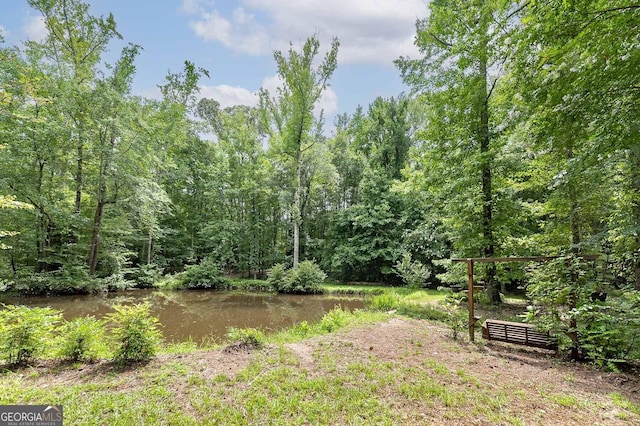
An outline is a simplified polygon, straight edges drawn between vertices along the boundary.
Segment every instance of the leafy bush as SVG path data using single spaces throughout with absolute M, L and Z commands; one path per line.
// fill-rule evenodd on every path
M 302 338 L 306 338 L 307 337 L 312 333 L 313 329 L 309 324 L 307 321 L 301 321 L 293 326 L 291 329 L 291 333 L 296 336 L 298 336 Z
M 469 320 L 467 311 L 462 309 L 459 304 L 455 303 L 448 302 L 443 305 L 446 313 L 445 318 L 445 323 L 449 325 L 451 329 L 453 338 L 455 341 L 458 337 L 459 333 L 463 332 L 467 329 Z
M 286 268 L 283 264 L 279 263 L 274 265 L 268 272 L 267 277 L 267 283 L 274 289 L 278 290 L 286 287 L 287 274 Z
M 266 337 L 264 333 L 260 330 L 256 328 L 239 328 L 231 327 L 227 334 L 228 339 L 237 345 L 247 346 L 254 348 L 259 348 L 263 347 L 266 342 Z
M 400 297 L 397 293 L 387 292 L 380 295 L 374 296 L 368 303 L 369 308 L 376 310 L 383 311 L 389 311 L 398 308 L 400 303 Z
M 142 265 L 138 268 L 132 268 L 129 272 L 130 278 L 134 280 L 136 287 L 141 288 L 151 288 L 155 286 L 156 282 L 160 280 L 162 276 L 162 268 L 158 267 L 158 265 L 151 263 L 153 264 L 146 264 Z
M 114 326 L 112 333 L 116 341 L 117 348 L 113 360 L 120 364 L 126 364 L 149 360 L 154 356 L 162 339 L 161 333 L 159 329 L 159 320 L 151 315 L 149 302 L 130 306 L 120 305 L 114 305 L 115 312 L 108 315 L 107 318 Z
M 62 328 L 62 343 L 58 354 L 63 358 L 72 361 L 93 361 L 98 355 L 100 346 L 104 338 L 104 326 L 103 322 L 92 317 L 79 317 L 69 322 L 66 322 Z
M 228 280 L 217 263 L 210 258 L 205 258 L 199 265 L 189 265 L 184 274 L 181 274 L 179 288 L 197 289 L 226 289 L 228 285 Z
M 405 284 L 410 288 L 421 288 L 425 286 L 425 282 L 431 276 L 431 272 L 430 268 L 418 261 L 413 261 L 410 253 L 404 252 L 402 257 L 395 265 L 393 271 L 402 278 Z
M 298 268 L 294 268 L 287 270 L 280 264 L 275 265 L 269 272 L 268 281 L 279 293 L 292 293 L 296 294 L 311 293 L 322 293 L 322 289 L 319 285 L 326 279 L 326 275 L 315 262 L 309 261 L 304 261 L 299 263 Z
M 552 332 L 557 339 L 560 350 L 571 351 L 572 358 L 587 358 L 601 365 L 606 365 L 615 360 L 637 357 L 640 352 L 640 340 L 637 333 L 640 328 L 640 292 L 629 288 L 617 289 L 610 283 L 600 280 L 606 275 L 581 259 L 562 258 L 539 266 L 532 270 L 528 293 L 532 303 L 527 312 L 527 320 L 537 325 L 540 329 Z M 606 294 L 605 300 L 599 300 L 596 296 Z
M 25 363 L 32 359 L 35 354 L 46 352 L 49 342 L 53 341 L 53 334 L 56 324 L 61 321 L 61 312 L 50 308 L 34 308 L 18 305 L 4 305 L 0 313 L 0 352 L 7 363 L 13 365 Z
M 321 330 L 328 332 L 332 332 L 339 329 L 343 327 L 348 323 L 351 313 L 348 311 L 343 310 L 340 306 L 335 306 L 334 308 L 325 314 L 322 318 L 320 322 L 320 326 Z

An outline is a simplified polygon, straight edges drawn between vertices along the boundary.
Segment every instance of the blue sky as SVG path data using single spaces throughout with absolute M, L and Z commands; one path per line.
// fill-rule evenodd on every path
M 89 0 L 91 14 L 99 15 L 113 14 L 123 39 L 111 45 L 109 54 L 103 60 L 113 63 L 124 45 L 129 42 L 140 45 L 144 49 L 136 62 L 137 72 L 134 82 L 134 93 L 145 96 L 159 97 L 157 85 L 161 83 L 169 70 L 176 72 L 180 70 L 184 61 L 189 60 L 210 71 L 211 78 L 202 80 L 200 96 L 215 98 L 223 106 L 238 104 L 256 105 L 256 94 L 260 86 L 272 90 L 277 84 L 273 50 L 287 51 L 291 41 L 298 48 L 310 36 L 315 35 L 321 40 L 321 49 L 329 48 L 331 37 L 337 36 L 341 43 L 337 69 L 331 81 L 331 87 L 322 98 L 320 106 L 330 120 L 337 113 L 353 113 L 358 105 L 365 107 L 378 96 L 396 96 L 406 90 L 392 61 L 402 55 L 417 57 L 418 53 L 413 44 L 416 19 L 426 17 L 428 0 L 128 0 Z M 26 0 L 0 0 L 0 25 L 6 44 L 15 45 L 25 40 L 42 38 L 46 33 L 37 12 L 29 7 Z

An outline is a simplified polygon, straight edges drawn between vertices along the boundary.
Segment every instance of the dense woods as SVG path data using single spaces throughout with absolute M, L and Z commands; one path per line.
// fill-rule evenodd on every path
M 181 273 L 192 266 L 250 277 L 262 276 L 275 264 L 293 265 L 312 259 L 331 277 L 342 280 L 402 283 L 397 271 L 403 261 L 423 264 L 430 272 L 427 285 L 463 281 L 465 272 L 445 260 L 454 257 L 602 254 L 589 289 L 640 289 L 640 6 L 631 1 L 609 0 L 482 1 L 433 0 L 415 28 L 420 57 L 401 57 L 395 62 L 410 91 L 393 97 L 372 99 L 369 105 L 338 116 L 331 127 L 314 107 L 337 66 L 338 40 L 325 47 L 313 36 L 299 50 L 273 53 L 283 85 L 276 94 L 261 90 L 259 106 L 222 107 L 214 100 L 199 97 L 198 82 L 209 73 L 190 60 L 157 83 L 163 95 L 160 101 L 133 95 L 131 85 L 140 46 L 128 44 L 113 63 L 104 63 L 109 43 L 120 38 L 114 16 L 95 17 L 81 0 L 29 0 L 30 5 L 44 16 L 49 35 L 44 41 L 0 46 L 0 289 L 33 293 L 88 292 L 149 285 L 161 275 Z M 479 272 L 493 300 L 526 280 L 522 265 L 491 265 Z

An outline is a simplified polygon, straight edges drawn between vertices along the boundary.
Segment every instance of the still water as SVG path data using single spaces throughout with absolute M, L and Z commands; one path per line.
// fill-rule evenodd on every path
M 288 327 L 302 321 L 314 322 L 320 320 L 324 314 L 337 305 L 350 310 L 358 309 L 364 307 L 364 299 L 350 298 L 338 298 L 334 296 L 312 295 L 250 294 L 216 291 L 187 291 L 161 292 L 153 290 L 133 290 L 121 292 L 95 295 L 7 298 L 0 300 L 1 303 L 53 308 L 62 311 L 64 318 L 68 320 L 81 316 L 93 316 L 100 318 L 113 311 L 113 304 L 129 304 L 147 301 L 151 303 L 153 315 L 159 318 L 166 341 L 177 342 L 188 340 L 200 341 L 206 338 L 221 339 L 225 337 L 229 327 L 245 328 L 249 327 L 260 328 L 266 331 L 273 331 Z

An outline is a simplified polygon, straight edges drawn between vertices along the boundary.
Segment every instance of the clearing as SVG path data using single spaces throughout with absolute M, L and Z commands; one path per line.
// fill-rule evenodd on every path
M 350 328 L 288 344 L 272 345 L 256 350 L 235 347 L 160 356 L 147 364 L 121 370 L 106 361 L 77 368 L 42 361 L 31 368 L 0 374 L 0 387 L 8 393 L 0 397 L 0 403 L 63 403 L 66 424 L 264 424 L 394 424 L 469 425 L 640 425 L 640 379 L 637 372 L 615 373 L 596 370 L 589 366 L 564 361 L 549 351 L 496 343 L 474 345 L 461 340 L 453 341 L 449 328 L 432 322 L 390 316 L 388 321 Z

